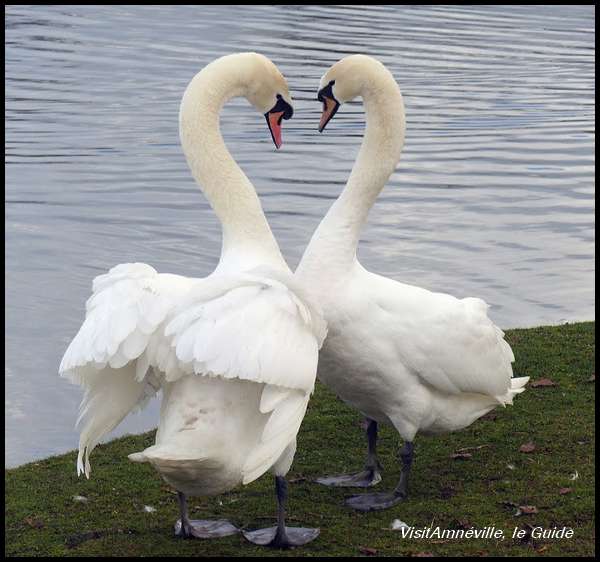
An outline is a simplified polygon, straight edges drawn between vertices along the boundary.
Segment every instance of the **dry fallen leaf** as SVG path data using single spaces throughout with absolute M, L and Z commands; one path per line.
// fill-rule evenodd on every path
M 451 455 L 451 458 L 455 460 L 463 460 L 467 459 L 472 458 L 472 454 L 468 453 L 455 453 Z
M 491 446 L 488 444 L 483 444 L 483 445 L 468 447 L 461 448 L 457 450 L 457 453 L 462 453 L 474 450 L 477 450 Z
M 596 373 L 592 374 L 590 378 L 589 377 L 588 382 L 594 382 L 595 380 L 595 374 Z
M 24 519 L 24 523 L 33 528 L 40 529 L 44 527 L 45 525 L 43 521 L 41 519 L 33 517 L 27 517 Z
M 573 490 L 572 489 L 568 487 L 563 487 L 565 488 L 560 488 L 559 493 L 560 495 L 564 495 L 569 493 Z
M 538 510 L 536 506 L 526 505 L 522 505 L 524 506 L 519 506 L 517 511 L 516 516 L 523 514 L 534 514 L 538 513 Z
M 359 549 L 360 552 L 368 556 L 373 556 L 377 554 L 377 550 L 373 548 L 360 546 Z
M 528 443 L 521 445 L 519 449 L 520 452 L 527 453 L 533 452 L 536 448 L 535 444 L 532 442 L 528 442 Z
M 557 384 L 550 379 L 548 378 L 542 378 L 535 381 L 531 382 L 529 386 L 533 388 L 540 387 L 544 387 L 557 386 Z

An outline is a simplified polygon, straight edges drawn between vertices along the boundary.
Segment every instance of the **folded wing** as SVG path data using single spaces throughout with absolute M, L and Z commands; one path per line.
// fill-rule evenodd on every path
M 499 402 L 509 401 L 509 394 L 514 385 L 511 362 L 515 359 L 501 329 L 494 325 L 487 313 L 488 306 L 483 300 L 476 298 L 458 299 L 448 294 L 431 292 L 421 288 L 402 284 L 402 291 L 397 290 L 398 282 L 368 273 L 374 303 L 380 312 L 376 322 L 395 332 L 394 342 L 396 357 L 426 383 L 441 392 L 450 394 L 467 393 L 481 393 L 497 398 Z

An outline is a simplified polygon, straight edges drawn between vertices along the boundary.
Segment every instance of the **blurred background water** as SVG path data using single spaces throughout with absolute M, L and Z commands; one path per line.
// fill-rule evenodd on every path
M 93 277 L 122 262 L 144 261 L 165 272 L 204 277 L 218 263 L 221 229 L 188 169 L 178 141 L 178 109 L 181 95 L 192 76 L 216 56 L 252 49 L 270 57 L 287 77 L 295 103 L 295 117 L 284 124 L 284 148 L 276 153 L 263 119 L 243 100 L 232 101 L 223 111 L 222 124 L 227 145 L 259 191 L 269 221 L 291 266 L 295 267 L 315 227 L 343 187 L 360 145 L 364 122 L 360 102 L 344 105 L 323 136 L 316 132 L 321 106 L 314 100 L 320 76 L 340 57 L 358 52 L 376 56 L 393 72 L 403 91 L 407 114 L 406 144 L 399 167 L 377 201 L 361 240 L 359 256 L 365 267 L 395 279 L 463 297 L 480 296 L 492 305 L 490 316 L 504 328 L 592 319 L 594 315 L 595 8 L 593 6 L 348 6 L 109 6 L 8 6 L 5 15 L 6 164 L 5 249 L 6 254 L 5 465 L 10 466 L 77 447 L 77 434 L 73 427 L 82 391 L 57 377 L 61 355 L 81 324 Z M 157 423 L 157 402 L 140 414 L 129 417 L 113 435 L 146 430 Z

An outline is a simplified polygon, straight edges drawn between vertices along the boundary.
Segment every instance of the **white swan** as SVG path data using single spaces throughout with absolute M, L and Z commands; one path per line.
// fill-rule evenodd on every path
M 371 207 L 398 162 L 404 141 L 405 119 L 402 95 L 391 73 L 375 59 L 359 54 L 342 59 L 331 67 L 321 80 L 318 97 L 324 104 L 319 130 L 323 130 L 343 102 L 362 96 L 366 114 L 366 130 L 360 151 L 346 186 L 316 230 L 295 273 L 304 287 L 310 287 L 322 307 L 328 326 L 328 336 L 320 355 L 318 375 L 336 394 L 367 417 L 369 449 L 365 470 L 359 474 L 319 479 L 320 484 L 368 487 L 380 481 L 376 450 L 377 422 L 392 424 L 405 442 L 401 455 L 403 466 L 399 484 L 391 494 L 366 494 L 349 499 L 347 503 L 358 510 L 384 509 L 407 497 L 409 473 L 413 454 L 413 440 L 418 432 L 434 434 L 464 428 L 499 404 L 510 404 L 515 394 L 522 392 L 528 378 L 511 378 L 514 356 L 501 331 L 488 317 L 486 302 L 476 298 L 458 299 L 452 296 L 397 282 L 365 270 L 355 257 L 359 236 Z
M 325 336 L 325 325 L 317 309 L 308 303 L 286 264 L 266 220 L 254 188 L 228 152 L 219 129 L 219 112 L 227 99 L 243 95 L 265 116 L 275 144 L 281 146 L 281 120 L 290 118 L 293 111 L 285 79 L 270 60 L 253 52 L 225 56 L 204 67 L 191 81 L 182 98 L 179 121 L 181 143 L 192 172 L 223 225 L 222 253 L 217 269 L 203 280 L 158 273 L 146 264 L 121 264 L 95 279 L 83 325 L 65 353 L 60 366 L 61 375 L 85 387 L 79 421 L 82 425 L 79 446 L 78 473 L 90 474 L 89 456 L 95 445 L 129 413 L 162 388 L 163 396 L 155 446 L 129 456 L 132 461 L 150 462 L 179 493 L 181 519 L 176 527 L 179 535 L 202 537 L 224 536 L 239 531 L 226 521 L 189 521 L 185 495 L 214 495 L 251 482 L 270 469 L 275 474 L 278 509 L 278 527 L 244 534 L 251 542 L 283 547 L 307 543 L 318 535 L 318 530 L 285 527 L 286 478 L 295 452 L 296 437 L 314 386 L 319 348 Z

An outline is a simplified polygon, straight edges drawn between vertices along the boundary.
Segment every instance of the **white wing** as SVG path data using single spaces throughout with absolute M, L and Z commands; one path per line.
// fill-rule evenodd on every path
M 418 287 L 402 284 L 368 272 L 368 285 L 372 298 L 372 303 L 379 309 L 376 322 L 385 328 L 388 338 L 390 332 L 394 334 L 394 346 L 396 355 L 410 370 L 439 391 L 451 394 L 466 392 L 481 393 L 501 399 L 511 390 L 512 365 L 514 356 L 509 345 L 503 338 L 504 334 L 487 316 L 488 305 L 482 300 L 477 298 L 458 299 L 448 294 L 434 293 Z
M 157 359 L 157 366 L 166 373 L 167 380 L 172 381 L 186 374 L 211 375 L 271 384 L 311 392 L 314 385 L 318 352 L 326 333 L 324 324 L 317 310 L 298 297 L 288 284 L 269 276 L 250 272 L 233 276 L 212 276 L 194 286 L 179 304 L 165 330 L 165 336 L 170 339 L 171 355 Z M 173 353 L 177 360 L 176 368 L 172 366 Z
M 165 336 L 170 339 L 171 353 L 161 357 L 157 365 L 165 371 L 168 380 L 174 380 L 184 375 L 219 376 L 227 379 L 238 378 L 264 385 L 259 411 L 270 415 L 258 442 L 246 462 L 243 471 L 243 483 L 251 482 L 271 468 L 295 439 L 305 413 L 315 382 L 319 350 L 326 335 L 326 329 L 320 313 L 295 284 L 291 276 L 262 269 L 230 277 L 212 276 L 192 289 L 181 302 L 165 330 Z
M 77 424 L 81 426 L 78 462 L 78 474 L 83 472 L 90 477 L 89 455 L 101 438 L 117 426 L 129 412 L 144 405 L 158 390 L 160 382 L 149 368 L 146 351 L 149 345 L 159 340 L 157 333 L 177 299 L 189 289 L 195 280 L 168 274 L 159 274 L 147 264 L 119 264 L 106 274 L 94 278 L 93 294 L 86 304 L 86 319 L 64 355 L 59 368 L 60 375 L 85 388 Z

